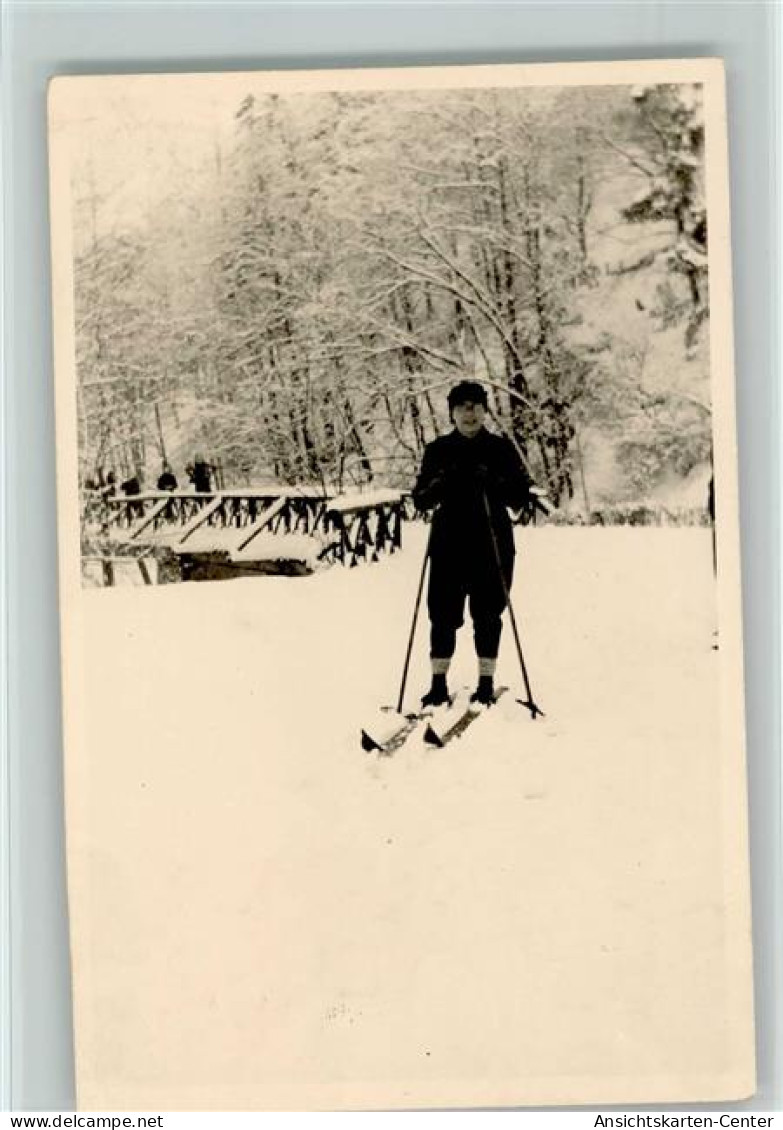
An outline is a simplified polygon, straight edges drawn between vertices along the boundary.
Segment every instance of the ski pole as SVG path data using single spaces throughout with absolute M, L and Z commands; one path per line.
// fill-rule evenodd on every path
M 425 553 L 421 570 L 411 626 L 408 641 L 397 705 L 397 713 L 402 713 L 403 702 L 409 667 L 424 584 L 426 572 L 430 554 L 430 546 L 432 535 L 432 525 L 430 525 Z
M 527 670 L 522 650 L 521 643 L 509 590 L 503 570 L 499 549 L 493 525 L 486 492 L 482 489 L 482 499 L 493 548 L 495 559 L 511 621 L 512 629 L 527 697 L 527 701 L 517 700 L 530 711 L 533 721 L 538 716 L 544 716 L 544 712 L 536 705 L 534 701 Z

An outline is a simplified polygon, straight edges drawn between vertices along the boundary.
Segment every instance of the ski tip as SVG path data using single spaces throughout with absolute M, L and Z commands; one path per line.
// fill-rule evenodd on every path
M 361 732 L 361 743 L 362 749 L 366 752 L 373 752 L 381 749 L 377 742 L 363 729 Z
M 427 726 L 424 735 L 424 742 L 429 745 L 439 748 L 443 748 L 445 744 L 440 737 L 431 726 Z

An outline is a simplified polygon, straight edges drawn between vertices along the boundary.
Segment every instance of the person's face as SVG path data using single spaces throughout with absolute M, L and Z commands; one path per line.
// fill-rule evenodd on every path
M 469 401 L 454 406 L 452 413 L 453 422 L 458 432 L 466 438 L 471 438 L 476 435 L 483 425 L 486 414 L 486 410 L 483 405 Z

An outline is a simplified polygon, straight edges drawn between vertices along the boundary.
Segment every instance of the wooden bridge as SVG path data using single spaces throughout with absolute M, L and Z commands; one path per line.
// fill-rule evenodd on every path
M 183 492 L 154 492 L 89 501 L 84 511 L 87 529 L 100 529 L 103 541 L 116 546 L 117 560 L 137 559 L 145 583 L 151 583 L 141 562 L 151 554 L 168 569 L 168 579 L 211 579 L 261 573 L 300 575 L 311 572 L 322 562 L 356 566 L 397 550 L 402 544 L 402 523 L 411 502 L 403 492 L 386 490 L 354 495 L 326 496 L 323 492 L 304 488 L 253 488 L 209 493 Z M 102 556 L 104 583 L 113 583 L 113 569 L 107 569 L 107 558 Z

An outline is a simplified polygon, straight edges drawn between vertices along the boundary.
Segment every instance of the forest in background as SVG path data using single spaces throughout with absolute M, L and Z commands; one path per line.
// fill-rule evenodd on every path
M 699 87 L 659 86 L 420 91 L 248 96 L 235 107 L 231 132 L 215 137 L 195 172 L 172 163 L 156 187 L 155 205 L 122 218 L 95 177 L 96 153 L 74 170 L 75 303 L 81 481 L 114 471 L 120 479 L 136 474 L 152 487 L 166 457 L 179 475 L 197 453 L 221 466 L 224 486 L 272 483 L 319 484 L 331 492 L 365 486 L 410 486 L 425 443 L 448 428 L 445 393 L 459 378 L 477 378 L 487 385 L 495 425 L 514 439 L 536 478 L 563 509 L 646 501 L 707 469 L 711 454 L 706 215 L 703 178 L 704 130 Z

